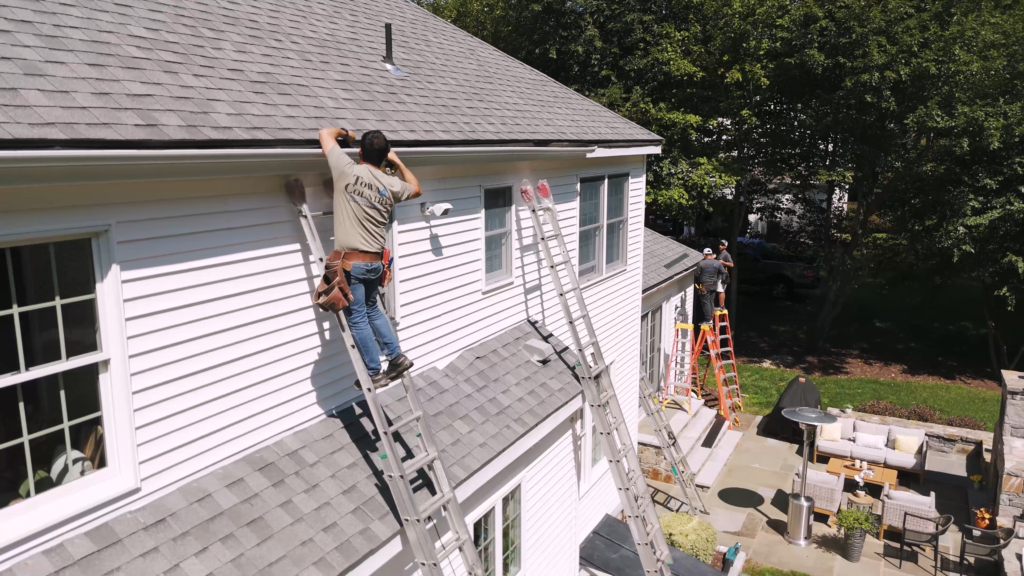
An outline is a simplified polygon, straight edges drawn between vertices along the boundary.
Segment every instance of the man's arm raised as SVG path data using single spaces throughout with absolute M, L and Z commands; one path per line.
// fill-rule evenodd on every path
M 397 167 L 403 180 L 412 187 L 412 192 L 408 199 L 413 199 L 418 197 L 422 194 L 422 190 L 417 178 L 415 176 L 401 161 L 394 151 L 390 151 L 387 158 Z
M 356 136 L 354 132 L 346 129 L 326 127 L 319 131 L 319 140 L 324 154 L 326 155 L 332 147 L 337 146 L 337 139 L 343 136 L 350 145 L 354 141 Z

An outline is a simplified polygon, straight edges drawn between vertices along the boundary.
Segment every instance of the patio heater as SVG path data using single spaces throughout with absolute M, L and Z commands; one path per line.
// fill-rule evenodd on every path
M 814 506 L 813 499 L 806 496 L 807 473 L 810 450 L 810 444 L 813 438 L 816 425 L 831 424 L 837 422 L 837 417 L 815 408 L 800 407 L 783 409 L 782 415 L 788 419 L 798 423 L 803 431 L 803 462 L 801 476 L 801 492 L 789 494 L 789 501 L 787 525 L 785 540 L 791 544 L 802 547 L 811 544 L 813 511 Z

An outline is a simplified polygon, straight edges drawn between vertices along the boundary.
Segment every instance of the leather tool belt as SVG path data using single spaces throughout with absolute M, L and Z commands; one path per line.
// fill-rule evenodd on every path
M 334 250 L 327 256 L 324 273 L 319 284 L 312 294 L 312 300 L 324 310 L 331 312 L 338 312 L 347 307 L 354 299 L 342 271 L 351 269 L 351 263 L 344 260 L 345 252 Z

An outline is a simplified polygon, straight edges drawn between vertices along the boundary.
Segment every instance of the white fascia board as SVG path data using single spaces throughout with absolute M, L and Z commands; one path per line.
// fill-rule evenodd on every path
M 587 158 L 600 158 L 644 155 L 654 155 L 661 154 L 662 149 L 660 145 L 655 145 L 651 146 L 625 147 L 613 148 L 615 147 L 597 147 L 594 151 L 587 154 Z
M 559 409 L 528 432 L 511 446 L 469 477 L 454 490 L 459 502 L 464 502 L 475 492 L 500 475 L 503 471 L 566 420 L 581 407 L 578 401 L 582 393 L 575 395 Z M 374 576 L 394 558 L 403 551 L 401 530 L 378 550 L 348 572 L 348 576 Z
M 320 148 L 293 149 L 277 148 L 271 149 L 105 150 L 22 150 L 0 151 L 0 187 L 95 182 L 186 179 L 243 176 L 284 175 L 327 171 L 326 160 Z M 410 166 L 581 159 L 596 151 L 596 147 L 473 147 L 450 147 L 396 148 L 395 152 L 407 160 Z M 358 155 L 357 149 L 349 148 L 344 151 L 354 158 Z

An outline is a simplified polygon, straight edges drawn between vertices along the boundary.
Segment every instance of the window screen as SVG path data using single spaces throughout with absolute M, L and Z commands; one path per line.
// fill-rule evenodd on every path
M 488 284 L 512 277 L 511 227 L 512 191 L 511 187 L 484 189 L 484 237 L 485 283 Z

